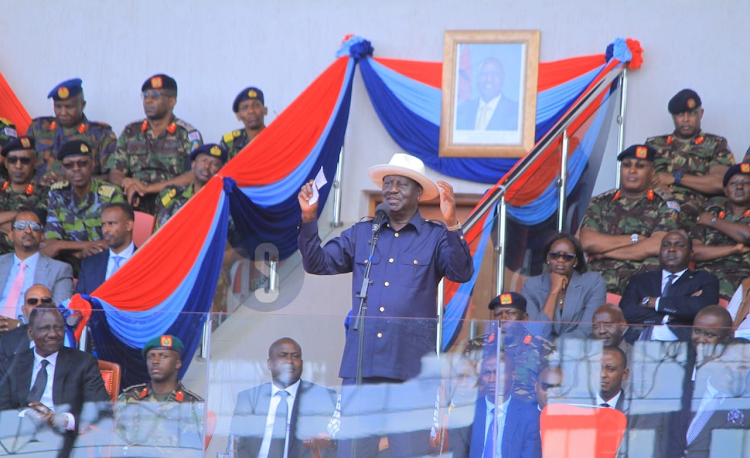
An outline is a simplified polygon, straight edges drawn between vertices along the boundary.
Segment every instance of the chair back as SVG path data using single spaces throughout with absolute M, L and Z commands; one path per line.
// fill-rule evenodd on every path
M 133 243 L 140 248 L 153 233 L 155 222 L 155 216 L 139 211 L 135 211 L 135 218 L 133 230 Z
M 121 367 L 117 363 L 99 360 L 98 365 L 100 371 L 104 382 L 105 387 L 109 395 L 112 402 L 115 402 L 119 396 L 120 392 L 121 376 Z

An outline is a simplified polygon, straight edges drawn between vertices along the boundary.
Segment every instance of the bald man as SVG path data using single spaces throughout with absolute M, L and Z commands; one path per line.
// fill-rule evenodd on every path
M 595 339 L 602 340 L 604 346 L 617 346 L 627 353 L 630 349 L 631 345 L 624 340 L 623 336 L 627 329 L 627 324 L 622 311 L 618 306 L 611 304 L 604 304 L 597 308 L 593 316 L 592 337 Z
M 39 305 L 54 305 L 54 300 L 51 292 L 46 286 L 39 284 L 35 284 L 26 291 L 22 308 L 22 312 L 24 317 L 24 322 L 10 319 L 6 319 L 11 323 L 11 330 L 0 335 L 0 360 L 11 358 L 16 354 L 30 348 L 31 343 L 27 331 L 30 314 L 33 309 Z
M 694 345 L 703 344 L 722 344 L 728 341 L 734 337 L 734 332 L 732 328 L 732 318 L 729 312 L 724 308 L 718 305 L 711 305 L 702 309 L 695 317 L 692 329 L 691 340 Z

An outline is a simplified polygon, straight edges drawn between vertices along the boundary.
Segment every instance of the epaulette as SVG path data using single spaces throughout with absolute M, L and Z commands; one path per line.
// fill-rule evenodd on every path
M 620 189 L 614 188 L 613 188 L 602 193 L 594 197 L 601 197 L 614 196 L 619 190 Z
M 67 180 L 62 180 L 64 181 L 59 181 L 54 183 L 51 185 L 50 190 L 60 190 L 64 188 L 68 187 L 69 183 Z
M 112 129 L 110 125 L 106 123 L 94 121 L 88 121 L 89 125 L 90 125 L 107 129 Z
M 667 138 L 671 135 L 662 135 L 660 136 L 656 136 L 647 138 L 645 142 L 646 144 L 653 143 L 657 143 L 659 139 L 663 138 Z
M 223 139 L 225 143 L 233 142 L 235 138 L 239 137 L 241 135 L 241 131 L 239 130 L 235 130 L 235 131 L 224 134 Z
M 667 201 L 674 201 L 675 197 L 669 191 L 662 188 L 654 188 L 653 190 L 654 194 L 658 195 L 662 200 Z
M 196 131 L 198 130 L 190 124 L 180 119 L 176 119 L 175 122 L 178 126 L 183 128 L 189 132 Z
M 100 185 L 97 192 L 100 195 L 107 198 L 111 198 L 114 193 L 116 189 L 115 186 L 108 184 L 104 184 Z
M 177 193 L 177 188 L 173 186 L 168 187 L 163 190 L 166 191 L 169 187 L 169 191 L 164 193 L 164 195 L 161 199 L 162 206 L 166 207 L 176 195 Z
M 194 402 L 204 402 L 203 398 L 194 393 L 187 389 L 186 389 L 183 384 L 181 392 L 182 391 L 185 395 L 191 396 L 197 400 Z M 182 400 L 179 401 L 182 402 Z
M 123 394 L 128 392 L 141 390 L 148 385 L 146 384 L 148 383 L 143 383 L 141 384 L 133 385 L 124 389 L 123 390 Z

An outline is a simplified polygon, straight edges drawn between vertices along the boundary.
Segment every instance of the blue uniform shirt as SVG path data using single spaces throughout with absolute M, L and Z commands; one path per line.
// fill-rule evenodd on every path
M 421 357 L 435 349 L 437 322 L 437 285 L 444 276 L 453 281 L 466 282 L 472 277 L 474 270 L 470 251 L 462 233 L 449 231 L 441 224 L 425 221 L 418 211 L 405 227 L 396 232 L 386 223 L 382 225 L 370 275 L 372 282 L 369 291 L 363 365 L 363 377 L 382 377 L 400 380 L 407 380 L 419 374 Z M 352 316 L 358 312 L 359 300 L 356 296 L 360 289 L 370 249 L 368 242 L 372 234 L 372 222 L 359 222 L 322 247 L 316 221 L 301 224 L 298 242 L 305 270 L 310 274 L 328 275 L 352 272 Z M 352 378 L 356 376 L 356 370 L 359 333 L 350 329 L 347 336 L 339 377 Z

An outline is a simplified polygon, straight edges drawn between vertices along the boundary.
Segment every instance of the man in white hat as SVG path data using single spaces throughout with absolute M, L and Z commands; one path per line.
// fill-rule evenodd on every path
M 370 167 L 369 176 L 382 190 L 382 197 L 390 212 L 379 229 L 379 240 L 372 261 L 366 311 L 362 365 L 363 383 L 378 384 L 384 397 L 374 395 L 378 389 L 368 391 L 368 398 L 356 406 L 367 410 L 363 403 L 383 411 L 383 406 L 404 404 L 393 384 L 399 384 L 420 374 L 422 357 L 435 351 L 437 324 L 437 286 L 443 277 L 458 282 L 469 281 L 474 272 L 471 254 L 456 217 L 453 189 L 448 183 L 439 180 L 437 185 L 426 176 L 423 162 L 410 155 L 399 153 L 393 156 L 389 164 Z M 305 270 L 310 274 L 329 275 L 352 272 L 352 304 L 339 376 L 343 378 L 341 436 L 358 435 L 357 456 L 373 456 L 377 453 L 380 431 L 388 435 L 391 452 L 394 457 L 424 455 L 428 444 L 427 434 L 417 439 L 415 434 L 387 434 L 395 431 L 387 425 L 369 423 L 361 418 L 359 422 L 360 432 L 348 431 L 346 422 L 347 410 L 356 407 L 347 401 L 347 388 L 355 383 L 357 370 L 359 331 L 352 328 L 359 309 L 359 293 L 370 254 L 370 242 L 373 232 L 373 224 L 367 221 L 358 223 L 321 247 L 316 218 L 318 205 L 308 203 L 313 194 L 311 181 L 302 187 L 298 197 L 302 213 L 302 221 L 298 242 Z M 439 197 L 444 222 L 428 221 L 420 216 L 417 202 Z M 340 441 L 339 456 L 352 456 L 349 441 Z M 426 429 L 415 425 L 413 431 Z M 379 421 L 371 415 L 372 422 Z

